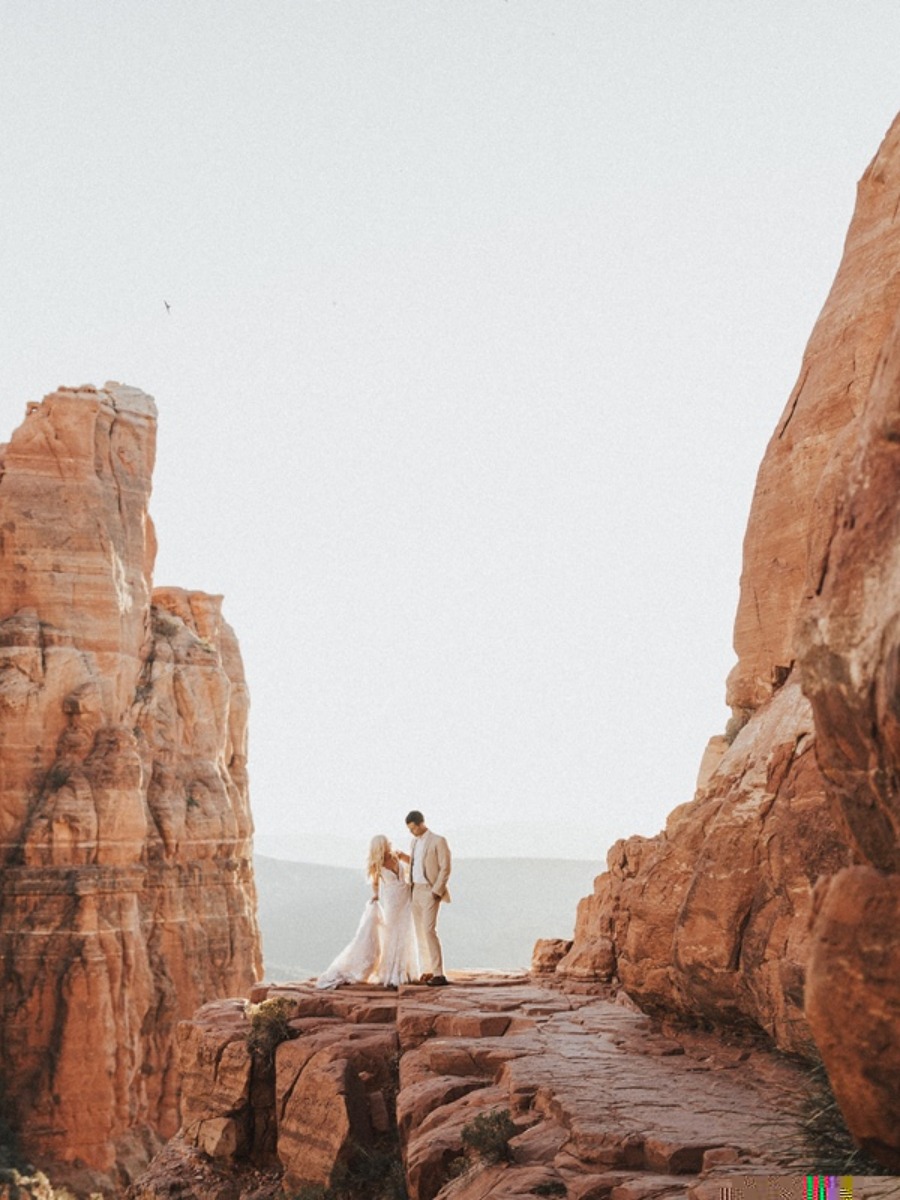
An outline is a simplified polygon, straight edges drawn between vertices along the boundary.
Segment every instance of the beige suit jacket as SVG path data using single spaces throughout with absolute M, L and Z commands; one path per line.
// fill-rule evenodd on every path
M 450 902 L 451 898 L 447 885 L 451 871 L 452 862 L 450 850 L 445 838 L 428 830 L 419 840 L 419 844 L 415 848 L 417 861 L 422 856 L 422 864 L 426 879 L 433 892 L 438 895 L 443 902 Z

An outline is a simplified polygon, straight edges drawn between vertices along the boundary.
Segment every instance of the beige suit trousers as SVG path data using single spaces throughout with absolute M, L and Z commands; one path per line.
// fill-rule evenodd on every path
M 441 901 L 434 895 L 429 884 L 414 884 L 412 892 L 412 911 L 419 952 L 421 972 L 444 976 L 442 948 L 436 929 L 437 919 Z

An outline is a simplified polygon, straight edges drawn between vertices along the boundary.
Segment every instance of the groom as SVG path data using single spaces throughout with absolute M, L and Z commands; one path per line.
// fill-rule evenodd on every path
M 440 903 L 451 901 L 447 885 L 451 870 L 451 854 L 446 840 L 428 829 L 421 811 L 413 810 L 407 814 L 406 823 L 413 837 L 410 855 L 413 916 L 420 958 L 423 970 L 422 979 L 430 986 L 444 986 L 448 982 L 444 974 L 442 949 L 436 928 Z

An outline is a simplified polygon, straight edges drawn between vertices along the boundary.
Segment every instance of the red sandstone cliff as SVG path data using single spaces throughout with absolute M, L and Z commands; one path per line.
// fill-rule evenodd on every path
M 4 1116 L 21 1134 L 26 1151 L 39 1161 L 78 1162 L 109 1178 L 132 1174 L 178 1126 L 178 1073 L 173 1050 L 176 1023 L 209 999 L 246 989 L 260 969 L 246 768 L 247 693 L 236 638 L 221 617 L 219 597 L 168 589 L 151 592 L 156 537 L 147 511 L 155 449 L 156 411 L 152 398 L 134 389 L 110 383 L 104 388 L 61 389 L 29 407 L 26 419 L 0 453 L 0 967 L 0 1073 Z
M 802 610 L 804 620 L 798 636 L 804 688 L 811 701 L 817 733 L 817 754 L 836 823 L 852 852 L 852 866 L 817 883 L 806 985 L 806 1013 L 842 1109 L 860 1144 L 900 1173 L 900 324 L 896 322 L 880 353 L 867 404 L 858 419 L 854 452 L 839 489 L 834 490 L 809 572 L 813 585 Z
M 900 983 L 900 670 L 900 334 L 900 124 L 897 120 L 862 179 L 840 269 L 805 353 L 799 378 L 761 464 L 747 531 L 734 643 L 740 659 L 728 679 L 728 700 L 734 710 L 729 736 L 711 742 L 695 798 L 671 814 L 663 834 L 620 842 L 609 852 L 608 869 L 579 908 L 574 946 L 557 970 L 564 979 L 617 979 L 642 1006 L 725 1023 L 757 1024 L 783 1048 L 822 1058 L 856 1139 L 900 1170 Z

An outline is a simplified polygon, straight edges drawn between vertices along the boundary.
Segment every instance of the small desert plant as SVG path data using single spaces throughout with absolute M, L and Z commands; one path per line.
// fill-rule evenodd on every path
M 469 1170 L 471 1165 L 468 1159 L 465 1155 L 458 1155 L 449 1159 L 445 1164 L 444 1170 L 447 1180 L 453 1180 L 463 1175 Z
M 818 1062 L 810 1069 L 806 1094 L 801 1104 L 800 1119 L 804 1132 L 805 1148 L 809 1162 L 815 1162 L 818 1171 L 837 1175 L 886 1175 L 892 1173 L 855 1145 L 832 1092 L 824 1064 Z
M 555 1180 L 549 1180 L 538 1184 L 533 1187 L 532 1191 L 534 1195 L 550 1197 L 557 1196 L 564 1196 L 568 1193 L 565 1183 L 559 1179 Z
M 370 1147 L 353 1146 L 347 1158 L 338 1163 L 333 1173 L 330 1185 L 312 1184 L 305 1185 L 294 1195 L 293 1200 L 407 1200 L 407 1194 L 404 1169 L 396 1145 Z
M 393 1145 L 388 1147 L 378 1147 L 368 1148 L 354 1145 L 346 1161 L 339 1163 L 333 1175 L 331 1187 L 335 1200 L 407 1200 L 405 1173 L 397 1148 Z
M 462 1142 L 466 1152 L 486 1163 L 493 1163 L 510 1160 L 509 1141 L 518 1131 L 507 1108 L 480 1114 L 464 1126 L 462 1132 Z
M 276 1048 L 280 1043 L 293 1037 L 295 1032 L 290 1028 L 289 1022 L 294 1010 L 293 1002 L 286 996 L 276 996 L 254 1005 L 246 1005 L 245 1013 L 250 1023 L 250 1029 L 247 1035 L 247 1043 L 251 1053 L 266 1061 L 271 1061 Z

